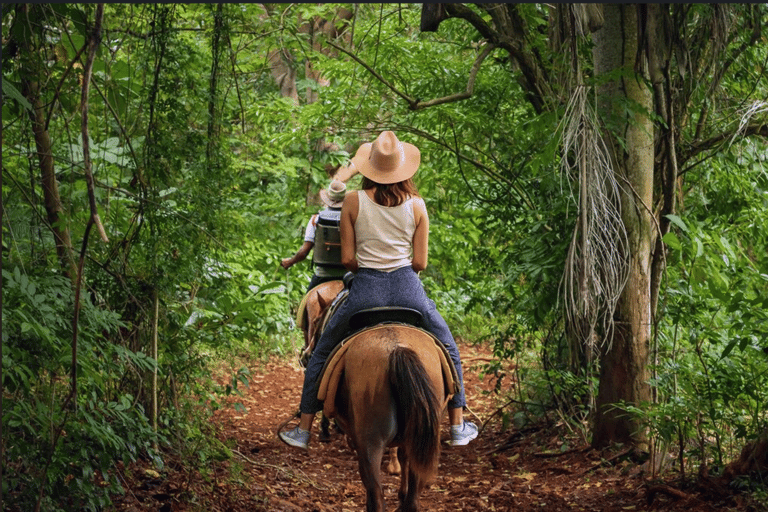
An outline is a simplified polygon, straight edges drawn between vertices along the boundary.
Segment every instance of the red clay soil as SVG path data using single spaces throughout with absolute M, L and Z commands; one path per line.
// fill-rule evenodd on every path
M 460 343 L 465 375 L 465 387 L 472 421 L 484 426 L 478 439 L 464 447 L 443 446 L 437 479 L 421 495 L 423 511 L 673 511 L 758 510 L 738 496 L 711 498 L 696 490 L 680 491 L 659 481 L 651 485 L 643 468 L 618 456 L 622 452 L 598 452 L 585 447 L 561 450 L 568 431 L 557 426 L 516 432 L 512 428 L 502 432 L 500 414 L 494 414 L 503 402 L 491 392 L 495 383 L 488 377 L 480 379 L 481 365 L 491 357 L 487 349 Z M 212 463 L 202 473 L 182 461 L 168 460 L 161 474 L 136 464 L 128 474 L 126 495 L 115 498 L 115 511 L 198 511 L 235 512 L 288 511 L 348 512 L 365 510 L 365 495 L 354 455 L 339 433 L 328 444 L 317 441 L 317 421 L 308 453 L 286 446 L 276 437 L 276 429 L 297 410 L 303 374 L 294 358 L 253 364 L 250 387 L 242 389 L 244 396 L 231 400 L 241 402 L 247 410 L 243 413 L 231 407 L 219 410 L 213 417 L 221 441 L 234 450 L 232 459 Z M 397 510 L 398 476 L 383 476 L 387 510 Z M 446 416 L 443 432 L 444 440 L 450 435 Z M 228 381 L 223 370 L 221 383 Z

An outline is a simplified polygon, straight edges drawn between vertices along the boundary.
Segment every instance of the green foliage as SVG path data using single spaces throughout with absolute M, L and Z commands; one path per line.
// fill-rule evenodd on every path
M 46 497 L 67 496 L 63 502 L 47 502 L 47 510 L 99 509 L 108 504 L 110 495 L 123 490 L 113 470 L 118 459 L 126 464 L 151 451 L 151 443 L 159 439 L 150 428 L 143 410 L 128 391 L 119 388 L 111 376 L 152 369 L 155 363 L 143 354 L 130 351 L 107 340 L 123 326 L 115 314 L 94 306 L 90 296 L 84 298 L 79 340 L 78 393 L 76 401 L 71 401 L 68 373 L 72 362 L 70 343 L 73 295 L 68 280 L 56 276 L 27 274 L 18 266 L 3 269 L 3 402 L 4 466 L 15 471 L 5 471 L 3 482 L 5 502 L 11 509 L 32 510 L 39 494 Z
M 227 457 L 227 449 L 212 441 L 210 411 L 249 382 L 248 370 L 236 370 L 223 384 L 210 377 L 215 361 L 291 354 L 300 342 L 293 318 L 313 271 L 309 260 L 283 271 L 279 261 L 299 249 L 308 217 L 320 209 L 314 195 L 327 184 L 329 170 L 345 163 L 358 145 L 385 128 L 421 148 L 422 163 L 415 180 L 430 213 L 430 262 L 421 279 L 457 337 L 493 345 L 495 359 L 486 370 L 518 404 L 504 413 L 509 425 L 553 417 L 584 438 L 589 396 L 594 396 L 594 375 L 568 364 L 577 356 L 564 338 L 558 297 L 562 270 L 575 220 L 573 185 L 559 174 L 559 78 L 570 71 L 569 55 L 552 50 L 547 37 L 550 9 L 542 4 L 520 4 L 519 13 L 530 31 L 529 48 L 548 69 L 555 94 L 544 112 L 534 110 L 505 49 L 494 49 L 479 69 L 471 97 L 416 111 L 394 90 L 422 102 L 462 92 L 484 39 L 462 19 L 445 20 L 437 33 L 420 33 L 420 4 L 359 4 L 340 44 L 389 82 L 388 86 L 304 24 L 316 16 L 331 21 L 342 4 L 223 4 L 221 29 L 213 21 L 219 6 L 210 4 L 105 4 L 104 36 L 94 63 L 89 106 L 90 157 L 96 182 L 95 201 L 110 242 L 102 242 L 92 233 L 86 247 L 78 344 L 78 398 L 69 404 L 73 303 L 72 281 L 63 277 L 39 182 L 38 153 L 23 82 L 38 82 L 62 206 L 59 226 L 71 235 L 74 253 L 79 252 L 90 213 L 80 129 L 81 68 L 73 65 L 90 32 L 95 6 L 86 4 L 33 4 L 33 22 L 16 19 L 16 9 L 3 10 L 4 49 L 3 60 L 3 346 L 4 434 L 8 435 L 3 465 L 20 470 L 4 479 L 4 493 L 18 509 L 31 509 L 41 489 L 46 510 L 103 509 L 120 484 L 108 464 L 150 456 L 160 468 L 164 450 L 173 450 L 203 468 L 209 459 Z M 659 439 L 672 443 L 683 437 L 717 441 L 694 455 L 722 460 L 765 423 L 767 258 L 765 145 L 733 144 L 685 171 L 684 205 L 664 240 L 671 250 L 659 309 L 655 376 L 660 402 L 651 407 L 634 406 Z M 722 78 L 722 98 L 686 75 L 679 84 L 725 133 L 740 117 L 731 98 L 761 98 L 764 50 L 749 47 Z M 282 96 L 272 65 L 283 58 L 295 74 L 298 102 Z M 158 370 L 158 433 L 150 427 L 151 377 Z M 749 37 L 753 11 L 737 6 L 740 37 Z M 682 7 L 693 19 L 712 17 L 713 7 L 698 4 Z M 625 101 L 615 105 L 619 116 L 652 115 Z M 154 321 L 158 322 L 159 360 L 151 359 Z M 509 361 L 518 361 L 517 381 L 502 372 Z M 692 122 L 680 135 L 685 142 L 700 113 L 690 112 Z M 589 57 L 591 43 L 585 37 L 577 51 Z M 73 471 L 71 461 L 84 459 L 83 470 Z M 696 24 L 687 20 L 695 37 L 704 37 Z M 587 84 L 595 82 L 585 58 Z M 486 20 L 484 9 L 468 6 Z M 330 82 L 322 85 L 309 70 Z

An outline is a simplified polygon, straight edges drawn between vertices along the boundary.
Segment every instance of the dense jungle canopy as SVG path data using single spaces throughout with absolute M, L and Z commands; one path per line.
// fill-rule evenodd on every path
M 161 467 L 165 455 L 205 446 L 211 434 L 205 415 L 250 380 L 247 368 L 235 373 L 223 388 L 211 380 L 212 365 L 237 353 L 264 360 L 275 355 L 294 358 L 303 341 L 293 318 L 313 271 L 309 260 L 284 271 L 279 262 L 300 246 L 307 219 L 320 208 L 318 192 L 361 145 L 387 129 L 421 149 L 421 166 L 415 180 L 430 215 L 430 262 L 421 279 L 457 337 L 493 348 L 486 371 L 510 405 L 500 413 L 511 430 L 545 420 L 553 412 L 596 449 L 622 442 L 637 457 L 671 454 L 683 479 L 711 473 L 765 493 L 768 387 L 768 4 L 128 4 L 4 3 L 2 14 L 2 499 L 7 510 L 100 510 L 122 489 L 110 465 L 149 458 Z M 510 360 L 517 362 L 515 379 L 499 370 Z

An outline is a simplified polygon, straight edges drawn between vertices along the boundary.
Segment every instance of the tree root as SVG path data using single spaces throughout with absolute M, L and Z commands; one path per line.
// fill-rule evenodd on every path
M 318 484 L 308 476 L 300 469 L 288 469 L 275 465 L 257 461 L 248 457 L 238 450 L 233 449 L 232 452 L 251 464 L 263 468 L 269 468 L 284 474 L 290 478 L 301 480 L 310 485 L 314 488 L 321 491 L 330 491 L 331 489 Z
M 706 503 L 694 496 L 671 486 L 660 484 L 648 485 L 646 498 L 648 506 L 652 504 L 658 494 L 663 494 L 679 500 L 684 500 L 692 506 L 696 504 L 696 510 L 702 510 L 706 509 Z
M 743 448 L 739 458 L 726 466 L 720 479 L 725 484 L 729 483 L 737 477 L 749 475 L 755 473 L 768 473 L 768 426 L 756 439 L 746 444 Z
M 718 477 L 709 476 L 708 468 L 704 465 L 699 469 L 698 480 L 696 484 L 696 494 L 708 501 L 727 499 L 738 493 L 728 486 L 738 477 L 749 476 L 762 473 L 768 473 L 768 427 L 755 440 L 748 443 L 744 446 L 738 459 L 734 460 L 725 467 L 722 475 Z M 692 506 L 703 506 L 707 503 L 691 494 L 667 485 L 659 484 L 649 485 L 647 487 L 647 501 L 650 505 L 658 494 L 664 494 L 679 500 L 685 500 Z

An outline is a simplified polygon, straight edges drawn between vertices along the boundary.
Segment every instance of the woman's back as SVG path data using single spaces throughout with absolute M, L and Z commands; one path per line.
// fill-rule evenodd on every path
M 359 190 L 358 195 L 358 208 L 357 217 L 354 224 L 357 258 L 360 267 L 388 271 L 411 265 L 411 259 L 413 238 L 416 227 L 413 203 L 415 199 L 411 197 L 397 206 L 382 206 L 376 203 L 364 190 Z

